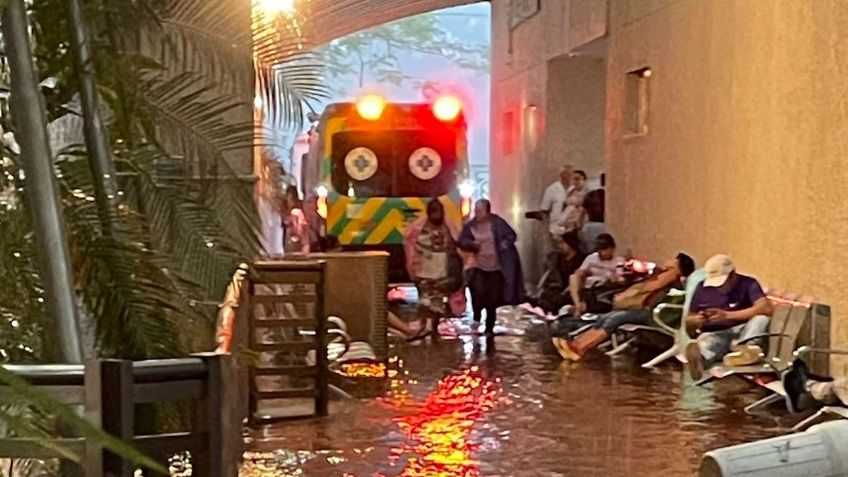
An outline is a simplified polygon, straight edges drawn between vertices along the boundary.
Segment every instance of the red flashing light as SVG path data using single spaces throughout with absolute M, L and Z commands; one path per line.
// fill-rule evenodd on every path
M 436 118 L 446 122 L 455 120 L 459 115 L 462 109 L 462 105 L 460 100 L 456 96 L 440 96 L 433 104 L 433 112 Z

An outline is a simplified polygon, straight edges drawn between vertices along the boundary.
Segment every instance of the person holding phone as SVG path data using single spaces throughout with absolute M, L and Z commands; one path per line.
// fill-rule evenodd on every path
M 715 255 L 708 260 L 704 267 L 708 277 L 695 290 L 688 315 L 685 322 L 689 336 L 695 339 L 685 348 L 690 374 L 694 380 L 700 379 L 705 369 L 723 360 L 729 365 L 734 366 L 753 364 L 758 360 L 762 351 L 760 343 L 746 340 L 766 333 L 774 308 L 756 279 L 736 272 L 736 267 L 731 258 L 725 255 Z M 740 341 L 747 341 L 744 346 L 736 346 Z

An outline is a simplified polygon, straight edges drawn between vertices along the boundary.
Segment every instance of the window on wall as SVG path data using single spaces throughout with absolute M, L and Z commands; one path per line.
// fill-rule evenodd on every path
M 501 133 L 501 143 L 503 154 L 509 154 L 515 151 L 515 143 L 514 139 L 515 135 L 515 120 L 513 111 L 508 111 L 503 114 Z
M 639 136 L 648 134 L 649 130 L 649 99 L 651 70 L 648 66 L 627 73 L 626 77 L 624 109 L 624 132 L 625 136 Z

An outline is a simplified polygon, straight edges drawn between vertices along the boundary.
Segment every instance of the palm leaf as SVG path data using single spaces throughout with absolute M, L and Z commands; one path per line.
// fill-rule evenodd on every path
M 148 357 L 170 357 L 189 349 L 182 338 L 204 328 L 205 317 L 191 302 L 203 299 L 202 289 L 171 267 L 174 261 L 172 257 L 152 248 L 150 242 L 150 225 L 143 216 L 124 206 L 119 216 L 113 218 L 116 233 L 111 236 L 101 236 L 93 232 L 98 219 L 96 207 L 89 199 L 90 179 L 85 162 L 78 156 L 68 155 L 61 157 L 57 164 L 62 172 L 61 184 L 69 233 L 69 239 L 77 284 L 87 308 L 95 318 L 97 342 L 102 353 L 107 356 L 131 359 L 140 359 Z
M 256 131 L 252 123 L 229 122 L 227 118 L 240 113 L 241 104 L 214 95 L 210 89 L 198 84 L 196 74 L 186 74 L 170 79 L 154 76 L 147 79 L 146 93 L 139 96 L 138 100 L 151 118 L 156 118 L 156 129 L 147 133 L 148 137 L 160 137 L 160 148 L 186 158 L 182 168 L 166 155 L 160 154 L 157 167 L 161 169 L 167 163 L 173 174 L 160 174 L 157 180 L 160 185 L 169 181 L 172 187 L 195 191 L 201 183 L 196 178 L 209 186 L 205 189 L 214 200 L 204 202 L 215 214 L 219 222 L 225 225 L 227 234 L 244 254 L 251 258 L 260 247 L 258 221 L 251 194 L 227 160 L 234 152 L 244 157 L 252 154 L 255 143 L 265 143 L 263 131 Z M 220 191 L 230 202 L 221 202 L 216 191 Z M 240 194 L 233 189 L 242 189 Z
M 269 18 L 254 1 L 250 19 L 245 17 L 243 8 L 237 8 L 227 2 L 210 2 L 206 0 L 172 0 L 159 10 L 159 18 L 162 26 L 161 45 L 162 64 L 179 73 L 196 72 L 207 78 L 209 84 L 224 85 L 245 85 L 251 78 L 243 73 L 251 67 L 248 58 L 253 57 L 254 83 L 265 104 L 271 123 L 276 127 L 301 128 L 304 122 L 305 111 L 311 111 L 314 105 L 328 97 L 329 91 L 323 79 L 324 68 L 317 56 L 305 51 L 303 34 L 296 26 L 299 19 L 282 16 Z
M 255 248 L 242 248 L 239 238 L 245 233 L 242 229 L 231 236 L 227 228 L 220 222 L 213 211 L 200 202 L 191 199 L 186 192 L 191 185 L 175 176 L 165 181 L 157 181 L 154 175 L 145 170 L 141 157 L 155 161 L 161 166 L 162 162 L 179 162 L 150 147 L 136 153 L 136 179 L 137 195 L 151 228 L 154 248 L 174 258 L 171 266 L 185 276 L 190 277 L 216 298 L 220 297 L 232 272 L 245 258 L 245 254 L 253 255 Z
M 314 112 L 314 106 L 330 96 L 323 75 L 325 68 L 314 53 L 300 53 L 292 56 L 284 63 L 267 63 L 257 56 L 255 63 L 257 90 L 261 95 L 269 115 L 269 122 L 277 127 L 287 125 L 296 130 L 303 126 L 306 112 Z
M 248 104 L 220 96 L 195 73 L 187 73 L 170 78 L 160 74 L 148 74 L 138 91 L 137 100 L 142 107 L 139 113 L 156 119 L 155 129 L 146 131 L 146 137 L 159 139 L 163 149 L 185 156 L 197 168 L 192 172 L 203 173 L 216 170 L 218 166 L 224 166 L 223 172 L 235 175 L 227 165 L 225 155 L 230 152 L 239 151 L 246 154 L 251 152 L 258 135 L 251 120 L 239 120 L 246 117 L 252 118 Z M 233 117 L 237 120 L 227 120 Z

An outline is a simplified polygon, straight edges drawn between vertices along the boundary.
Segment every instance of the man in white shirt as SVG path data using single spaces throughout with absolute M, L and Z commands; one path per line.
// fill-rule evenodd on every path
M 598 236 L 597 242 L 597 251 L 586 257 L 582 265 L 570 278 L 569 292 L 575 305 L 573 311 L 575 316 L 581 316 L 586 310 L 586 305 L 581 295 L 582 289 L 622 282 L 623 278 L 618 267 L 624 263 L 624 259 L 616 254 L 616 245 L 612 236 L 605 233 Z
M 560 218 L 564 209 L 569 190 L 572 184 L 574 169 L 572 165 L 564 165 L 561 170 L 559 179 L 547 187 L 544 193 L 539 209 L 547 213 L 550 233 L 555 239 L 561 236 L 565 231 L 559 223 Z

